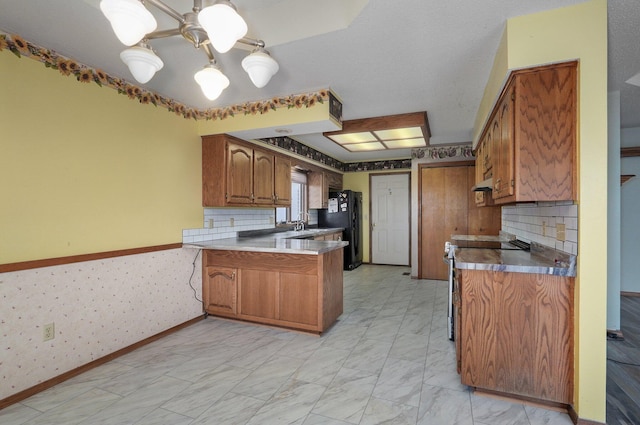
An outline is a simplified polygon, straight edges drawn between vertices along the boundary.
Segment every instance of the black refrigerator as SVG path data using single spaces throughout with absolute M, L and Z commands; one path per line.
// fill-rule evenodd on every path
M 351 270 L 362 264 L 363 253 L 362 252 L 362 193 L 349 190 L 337 192 L 330 192 L 329 197 L 329 208 L 318 210 L 318 223 L 319 227 L 333 228 L 344 228 L 343 236 L 343 240 L 349 242 L 349 245 L 344 248 L 344 270 Z

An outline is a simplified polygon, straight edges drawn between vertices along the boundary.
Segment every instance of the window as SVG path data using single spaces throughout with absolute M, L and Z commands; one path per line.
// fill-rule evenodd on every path
M 305 173 L 298 171 L 292 171 L 291 208 L 286 207 L 276 208 L 276 222 L 279 223 L 293 222 L 299 220 L 304 220 L 305 216 L 300 214 L 308 210 L 307 188 L 307 176 Z

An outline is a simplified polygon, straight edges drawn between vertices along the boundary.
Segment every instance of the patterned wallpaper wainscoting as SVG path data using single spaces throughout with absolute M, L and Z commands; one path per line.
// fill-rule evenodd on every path
M 2 304 L 0 354 L 1 373 L 0 400 L 173 327 L 202 315 L 202 303 L 196 300 L 194 295 L 201 299 L 201 255 L 196 256 L 199 250 L 183 248 L 0 274 L 0 306 Z M 55 339 L 43 342 L 43 326 L 55 322 Z M 196 294 L 189 286 L 189 277 Z M 194 259 L 196 272 L 192 275 Z

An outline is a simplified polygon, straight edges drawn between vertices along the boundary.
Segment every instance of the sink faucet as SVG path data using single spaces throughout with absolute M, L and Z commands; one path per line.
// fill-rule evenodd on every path
M 298 219 L 296 222 L 295 226 L 295 230 L 303 231 L 305 227 L 305 222 L 304 217 L 306 214 L 307 218 L 307 222 L 308 222 L 310 215 L 309 217 L 309 212 L 300 211 L 299 214 Z

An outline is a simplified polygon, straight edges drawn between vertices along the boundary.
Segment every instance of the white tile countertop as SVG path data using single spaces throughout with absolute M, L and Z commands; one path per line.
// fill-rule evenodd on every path
M 241 237 L 221 239 L 192 243 L 182 244 L 186 248 L 261 252 L 318 255 L 337 249 L 341 249 L 349 244 L 345 241 L 327 241 L 308 239 L 304 239 L 333 233 L 343 230 L 342 228 L 332 228 L 328 229 L 311 229 L 300 231 L 290 231 L 273 233 L 254 237 Z

